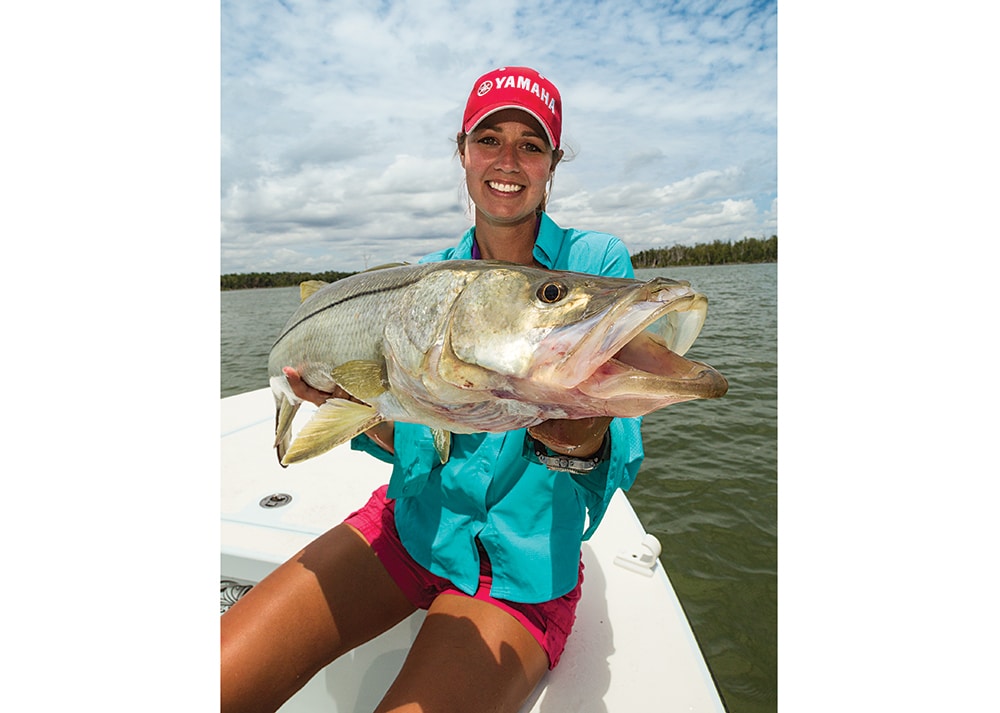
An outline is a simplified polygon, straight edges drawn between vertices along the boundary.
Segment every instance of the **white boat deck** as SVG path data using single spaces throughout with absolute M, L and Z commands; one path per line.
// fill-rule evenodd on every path
M 558 668 L 548 673 L 522 712 L 559 713 L 662 711 L 668 712 L 717 713 L 725 710 L 688 622 L 659 560 L 657 543 L 649 542 L 625 495 L 618 492 L 594 538 L 583 545 L 585 579 L 575 625 Z M 283 469 L 278 464 L 273 450 L 274 404 L 268 388 L 222 399 L 222 466 L 221 577 L 252 584 L 365 502 L 373 490 L 388 480 L 389 467 L 368 455 L 340 447 L 323 456 Z M 372 711 L 401 666 L 425 613 L 418 612 L 388 632 L 327 667 L 281 709 L 288 713 L 322 711 L 333 713 Z M 292 498 L 280 507 L 263 507 L 260 502 L 277 493 Z M 304 405 L 296 420 L 296 428 L 311 407 Z M 653 568 L 641 566 L 648 559 Z

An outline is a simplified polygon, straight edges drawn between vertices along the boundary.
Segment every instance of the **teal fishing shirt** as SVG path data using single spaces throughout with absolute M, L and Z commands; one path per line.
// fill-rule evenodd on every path
M 479 586 L 480 558 L 476 540 L 480 541 L 492 564 L 492 597 L 532 604 L 558 598 L 577 586 L 581 543 L 594 534 L 616 489 L 628 490 L 633 484 L 644 456 L 640 432 L 641 418 L 615 418 L 609 428 L 611 456 L 586 476 L 553 471 L 523 455 L 525 428 L 504 433 L 453 434 L 450 459 L 441 465 L 428 427 L 396 421 L 392 457 L 363 435 L 353 439 L 352 446 L 393 464 L 388 496 L 396 499 L 395 519 L 400 538 L 410 555 L 426 569 L 453 582 L 460 590 L 473 595 Z M 534 249 L 534 259 L 547 268 L 618 277 L 634 277 L 630 256 L 621 240 L 609 234 L 560 228 L 543 212 Z M 474 227 L 462 236 L 457 246 L 428 255 L 419 262 L 473 258 Z

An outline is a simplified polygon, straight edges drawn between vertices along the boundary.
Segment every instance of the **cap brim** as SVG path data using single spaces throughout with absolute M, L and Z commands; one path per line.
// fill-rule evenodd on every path
M 522 111 L 533 117 L 539 124 L 543 128 L 550 147 L 554 150 L 558 148 L 554 140 L 551 132 L 548 126 L 537 113 L 519 104 L 503 103 L 482 109 L 467 122 L 464 130 L 467 134 L 472 132 L 483 120 L 496 113 L 508 109 L 514 109 Z

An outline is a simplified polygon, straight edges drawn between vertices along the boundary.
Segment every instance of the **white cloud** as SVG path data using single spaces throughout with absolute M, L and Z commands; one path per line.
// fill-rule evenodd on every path
M 374 260 L 413 259 L 454 242 L 470 223 L 453 141 L 468 91 L 479 74 L 507 63 L 534 65 L 559 85 L 564 99 L 564 141 L 576 156 L 558 169 L 549 210 L 565 226 L 606 230 L 622 237 L 634 252 L 654 245 L 734 239 L 776 231 L 776 6 L 734 1 L 711 7 L 690 1 L 663 8 L 660 4 L 553 2 L 543 4 L 511 1 L 500 10 L 444 0 L 418 2 L 263 2 L 224 0 L 222 7 L 222 272 L 362 268 Z

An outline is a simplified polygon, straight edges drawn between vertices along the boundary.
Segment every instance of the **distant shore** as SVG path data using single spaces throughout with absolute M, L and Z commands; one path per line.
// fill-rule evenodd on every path
M 715 241 L 711 243 L 688 246 L 675 245 L 668 248 L 650 249 L 633 254 L 630 258 L 635 269 L 682 266 L 766 263 L 777 262 L 777 234 L 768 238 L 747 238 L 734 242 Z M 304 281 L 317 280 L 332 282 L 357 273 L 351 272 L 328 271 L 320 273 L 290 272 L 262 273 L 263 272 L 225 274 L 221 276 L 221 290 L 226 290 L 297 286 Z
M 698 244 L 691 246 L 674 245 L 670 247 L 642 251 L 631 256 L 633 267 L 637 269 L 663 267 L 762 263 L 777 262 L 778 250 L 778 239 L 776 234 L 768 238 L 747 238 L 734 242 L 715 241 L 708 244 Z

